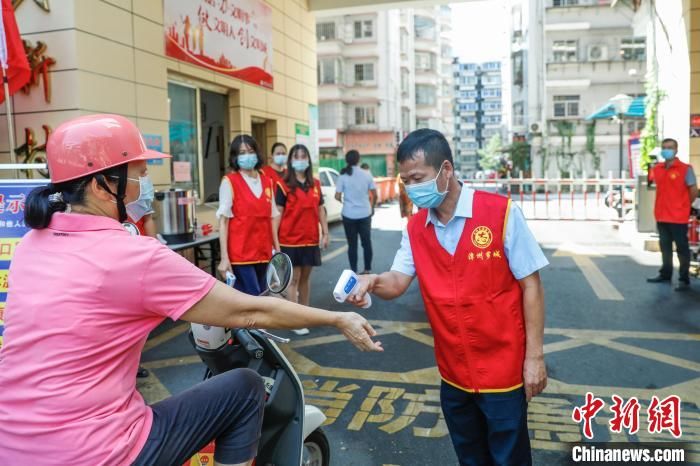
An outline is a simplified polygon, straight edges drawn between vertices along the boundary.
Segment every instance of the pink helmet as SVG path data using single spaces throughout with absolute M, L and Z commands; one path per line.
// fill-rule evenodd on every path
M 49 171 L 52 184 L 61 183 L 99 172 L 109 168 L 135 161 L 170 158 L 170 155 L 148 149 L 137 127 L 128 119 L 119 115 L 97 114 L 75 118 L 60 125 L 49 137 L 46 150 Z

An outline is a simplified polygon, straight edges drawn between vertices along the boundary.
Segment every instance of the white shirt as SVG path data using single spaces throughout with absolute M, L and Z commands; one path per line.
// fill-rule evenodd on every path
M 219 192 L 219 207 L 216 213 L 217 219 L 223 216 L 229 218 L 233 218 L 233 214 L 232 210 L 234 198 L 233 189 L 228 177 L 224 177 L 220 185 Z M 262 194 L 263 190 L 260 176 L 254 178 L 241 173 L 243 178 L 254 195 L 259 198 Z M 280 214 L 276 204 L 274 194 L 271 201 L 271 217 L 274 218 L 279 216 Z

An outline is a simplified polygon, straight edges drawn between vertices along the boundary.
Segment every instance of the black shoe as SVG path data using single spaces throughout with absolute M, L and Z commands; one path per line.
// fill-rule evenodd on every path
M 649 283 L 656 283 L 669 282 L 672 280 L 669 278 L 667 278 L 660 275 L 657 275 L 657 276 L 650 278 L 649 277 L 646 281 Z
M 140 366 L 139 366 L 136 377 L 139 378 L 145 378 L 149 376 L 149 371 L 146 369 Z
M 679 281 L 677 285 L 674 289 L 675 291 L 680 292 L 685 292 L 690 290 L 690 283 L 685 281 Z

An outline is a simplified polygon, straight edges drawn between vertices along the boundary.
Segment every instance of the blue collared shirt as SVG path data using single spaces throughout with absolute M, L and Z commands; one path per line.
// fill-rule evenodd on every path
M 536 272 L 549 264 L 540 247 L 528 227 L 521 209 L 516 205 L 511 203 L 506 229 L 504 245 L 504 252 L 508 260 L 510 269 L 516 279 L 520 280 Z M 453 255 L 460 239 L 467 219 L 472 217 L 474 190 L 463 185 L 454 215 L 444 226 L 438 219 L 432 208 L 429 212 L 426 223 L 433 222 L 438 241 L 446 251 Z M 416 273 L 409 237 L 406 229 L 404 229 L 400 248 L 397 252 L 391 269 L 413 277 Z

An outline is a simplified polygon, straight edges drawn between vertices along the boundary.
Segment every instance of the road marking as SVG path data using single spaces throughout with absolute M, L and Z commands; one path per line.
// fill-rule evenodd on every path
M 582 255 L 564 248 L 560 248 L 554 253 L 554 257 L 571 257 L 581 271 L 596 295 L 600 300 L 613 301 L 622 301 L 625 299 L 622 295 L 608 279 L 588 255 Z
M 324 262 L 329 261 L 338 256 L 344 253 L 348 250 L 348 247 L 349 246 L 345 245 L 329 253 L 322 256 L 322 261 Z
M 189 324 L 185 323 L 181 323 L 170 329 L 148 340 L 144 347 L 142 352 L 145 352 L 170 340 L 176 337 L 185 332 L 189 329 Z

